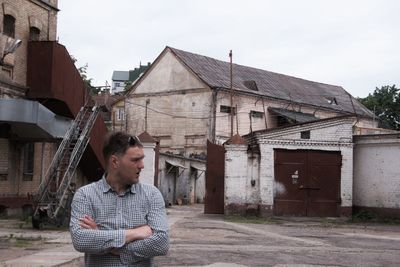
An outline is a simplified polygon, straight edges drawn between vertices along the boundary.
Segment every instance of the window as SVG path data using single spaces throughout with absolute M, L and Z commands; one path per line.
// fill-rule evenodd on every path
M 40 39 L 40 30 L 38 28 L 34 27 L 30 27 L 30 31 L 29 40 L 34 41 L 39 41 Z
M 221 105 L 220 108 L 220 112 L 223 113 L 231 113 L 231 108 L 232 107 L 228 106 Z M 236 114 L 236 111 L 234 106 L 233 109 L 233 114 Z
M 255 111 L 251 110 L 250 112 L 250 116 L 253 118 L 262 118 L 264 117 L 264 113 L 263 112 Z
M 8 36 L 14 38 L 15 36 L 15 19 L 13 16 L 9 15 L 4 15 L 3 22 L 3 33 Z
M 249 81 L 244 81 L 243 84 L 249 89 L 254 91 L 258 91 L 257 83 L 253 80 L 247 80 Z
M 337 99 L 334 97 L 324 97 L 327 102 L 331 105 L 338 105 Z
M 123 108 L 119 108 L 117 114 L 117 120 L 124 120 L 125 114 L 125 112 Z
M 301 139 L 310 139 L 310 130 L 306 131 L 302 131 L 301 134 Z
M 34 162 L 34 143 L 32 142 L 28 142 L 30 143 L 26 143 L 23 147 L 23 180 L 26 181 L 32 181 L 33 176 Z
M 115 87 L 120 87 L 120 83 L 118 82 L 116 82 L 115 85 Z

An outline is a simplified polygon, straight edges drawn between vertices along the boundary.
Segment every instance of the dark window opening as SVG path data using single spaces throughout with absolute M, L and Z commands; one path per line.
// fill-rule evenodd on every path
M 23 158 L 24 156 L 23 165 L 23 180 L 26 181 L 31 181 L 33 177 L 34 161 L 34 143 L 30 142 L 28 143 L 26 143 L 23 148 Z
M 8 36 L 14 38 L 15 36 L 15 19 L 13 16 L 9 15 L 4 15 L 3 22 L 3 33 Z
M 337 99 L 334 97 L 325 97 L 326 101 L 331 105 L 338 105 Z
M 253 111 L 250 111 L 250 113 L 251 117 L 256 118 L 262 118 L 264 117 L 264 113 L 263 112 L 255 111 L 251 110 Z
M 39 41 L 40 39 L 40 30 L 38 28 L 34 27 L 30 27 L 30 29 L 29 40 L 34 41 Z
M 277 126 L 279 127 L 295 123 L 295 122 L 285 117 L 281 116 L 278 115 L 277 118 Z
M 301 134 L 301 139 L 310 139 L 310 130 L 306 131 L 302 131 Z
M 7 181 L 8 179 L 8 174 L 6 173 L 0 173 L 0 181 Z
M 221 105 L 220 108 L 220 112 L 223 113 L 231 113 L 231 108 L 232 107 L 228 106 Z M 233 114 L 236 114 L 236 110 L 234 106 L 233 109 Z
M 256 82 L 254 80 L 250 80 L 248 81 L 244 81 L 243 83 L 247 88 L 251 90 L 258 91 L 258 88 Z

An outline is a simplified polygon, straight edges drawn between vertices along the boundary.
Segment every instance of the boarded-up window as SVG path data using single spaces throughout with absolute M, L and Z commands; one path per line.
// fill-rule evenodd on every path
M 23 180 L 26 181 L 31 181 L 33 177 L 34 161 L 34 143 L 32 142 L 28 142 L 30 143 L 26 143 L 23 148 Z
M 8 178 L 8 173 L 9 155 L 9 146 L 8 139 L 2 138 L 0 138 L 0 181 L 6 181 Z

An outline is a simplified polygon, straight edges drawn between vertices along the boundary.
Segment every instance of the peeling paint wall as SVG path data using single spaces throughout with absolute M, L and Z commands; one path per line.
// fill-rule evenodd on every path
M 261 133 L 256 137 L 259 145 L 260 155 L 255 155 L 247 150 L 247 145 L 226 145 L 225 190 L 225 207 L 229 209 L 229 204 L 236 209 L 242 209 L 241 213 L 245 213 L 245 210 L 251 205 L 259 206 L 259 213 L 263 208 L 268 209 L 272 208 L 274 204 L 274 194 L 286 190 L 281 184 L 275 183 L 274 162 L 274 149 L 305 150 L 340 151 L 342 158 L 341 177 L 340 186 L 341 206 L 343 210 L 352 208 L 353 202 L 353 158 L 352 127 L 355 121 L 351 118 L 334 121 L 317 123 L 295 127 L 291 127 L 271 133 Z M 300 132 L 310 130 L 311 135 L 311 139 L 300 139 Z M 267 211 L 271 216 L 271 210 Z M 254 179 L 254 185 L 251 184 Z

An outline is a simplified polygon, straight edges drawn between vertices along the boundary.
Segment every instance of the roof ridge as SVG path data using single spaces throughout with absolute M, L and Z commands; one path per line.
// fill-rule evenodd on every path
M 343 86 L 319 82 L 302 78 L 286 74 L 284 74 L 255 67 L 243 65 L 241 64 L 233 63 L 234 66 L 237 66 L 249 69 L 256 70 L 264 72 L 267 72 L 276 75 L 293 78 L 305 81 L 324 85 L 333 86 L 340 88 L 344 90 Z M 229 62 L 218 59 L 200 54 L 191 52 L 184 50 L 175 48 L 170 46 L 165 46 L 168 48 L 172 50 L 172 51 L 176 51 L 184 53 L 202 57 L 217 61 L 223 64 L 230 64 Z M 176 55 L 179 56 L 179 54 Z

